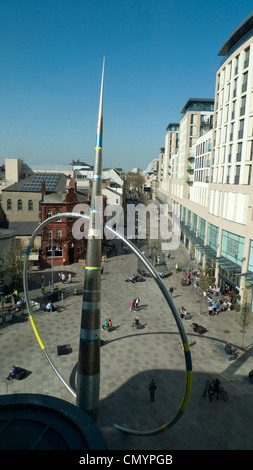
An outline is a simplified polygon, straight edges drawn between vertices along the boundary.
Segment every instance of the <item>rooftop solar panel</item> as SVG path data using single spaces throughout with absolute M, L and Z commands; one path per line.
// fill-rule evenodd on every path
M 61 174 L 38 173 L 36 174 L 35 174 L 32 181 L 23 183 L 22 187 L 21 188 L 22 191 L 34 191 L 36 192 L 41 190 L 41 183 L 43 178 L 45 181 L 46 190 L 49 191 L 54 191 L 56 187 L 61 176 Z

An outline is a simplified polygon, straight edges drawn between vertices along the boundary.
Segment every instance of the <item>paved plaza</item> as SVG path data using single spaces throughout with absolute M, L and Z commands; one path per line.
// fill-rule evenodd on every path
M 191 395 L 186 411 L 177 423 L 165 432 L 148 436 L 127 435 L 115 428 L 114 423 L 136 430 L 144 431 L 160 428 L 164 423 L 171 422 L 178 412 L 184 393 L 186 375 L 184 354 L 181 348 L 180 337 L 174 318 L 153 278 L 146 278 L 144 282 L 131 283 L 125 282 L 130 273 L 137 271 L 137 258 L 131 253 L 125 254 L 119 242 L 118 255 L 106 260 L 102 280 L 102 299 L 101 322 L 110 317 L 115 328 L 112 332 L 101 331 L 101 337 L 105 342 L 101 349 L 101 386 L 98 425 L 110 450 L 174 450 L 253 449 L 252 425 L 253 385 L 247 379 L 248 372 L 253 368 L 253 324 L 248 328 L 245 340 L 246 350 L 240 351 L 236 361 L 229 361 L 216 351 L 214 345 L 229 342 L 239 348 L 242 341 L 242 334 L 235 320 L 235 311 L 227 311 L 213 317 L 208 316 L 206 304 L 203 308 L 203 313 L 200 317 L 200 299 L 191 286 L 185 287 L 181 285 L 182 275 L 173 270 L 176 260 L 181 266 L 188 267 L 189 256 L 184 246 L 180 246 L 166 262 L 174 274 L 164 280 L 165 287 L 174 287 L 173 298 L 176 307 L 184 306 L 192 315 L 192 320 L 205 327 L 207 331 L 203 336 L 192 332 L 191 321 L 183 321 L 190 346 L 193 368 L 193 379 Z M 9 324 L 0 328 L 0 394 L 35 393 L 54 396 L 75 404 L 75 399 L 63 385 L 41 351 L 29 321 Z M 76 388 L 76 370 L 78 357 L 82 294 L 73 295 L 74 288 L 82 292 L 84 280 L 84 265 L 78 264 L 64 267 L 66 274 L 72 272 L 72 285 L 61 284 L 64 299 L 56 303 L 57 310 L 51 314 L 41 311 L 34 315 L 37 326 L 51 359 L 66 381 L 72 388 Z M 226 402 L 213 398 L 212 402 L 202 396 L 206 377 L 220 379 L 222 385 L 227 391 L 230 398 Z M 41 275 L 45 275 L 47 286 L 51 276 L 51 270 L 31 274 L 29 282 L 31 286 L 30 298 L 34 300 L 41 299 L 40 283 Z M 25 379 L 9 381 L 5 379 L 12 364 L 26 369 L 29 373 Z M 131 302 L 137 295 L 140 299 L 140 308 L 138 315 L 145 328 L 137 330 L 131 326 L 136 314 L 130 311 Z M 72 350 L 70 354 L 58 356 L 57 346 L 70 343 Z M 154 403 L 150 401 L 148 386 L 152 378 L 157 386 Z M 54 273 L 56 286 L 58 272 L 61 268 L 55 268 Z M 195 263 L 190 260 L 190 267 Z

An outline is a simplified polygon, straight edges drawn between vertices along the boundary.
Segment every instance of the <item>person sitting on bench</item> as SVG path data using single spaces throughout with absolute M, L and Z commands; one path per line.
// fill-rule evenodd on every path
M 16 378 L 16 370 L 17 372 L 16 366 L 13 365 L 11 370 L 7 378 L 6 379 L 8 380 Z

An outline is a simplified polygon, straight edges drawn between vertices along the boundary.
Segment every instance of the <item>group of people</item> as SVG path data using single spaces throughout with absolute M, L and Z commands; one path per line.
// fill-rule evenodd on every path
M 130 310 L 133 311 L 137 311 L 139 306 L 140 300 L 138 297 L 136 298 L 135 298 L 132 302 Z
M 208 377 L 206 380 L 206 381 L 203 394 L 204 398 L 208 393 L 209 401 L 212 401 L 212 395 L 216 395 L 217 400 L 219 398 L 220 388 L 220 383 L 219 379 L 215 378 L 217 379 L 211 381 Z
M 58 272 L 58 275 L 62 282 L 63 283 L 67 282 L 68 283 L 72 283 L 72 277 L 71 273 L 68 274 L 68 278 L 66 278 L 66 276 L 64 272 L 60 272 L 59 274 Z
M 132 273 L 128 279 L 128 281 L 133 282 L 137 282 L 137 277 L 135 273 Z
M 112 327 L 112 323 L 111 319 L 106 319 L 103 325 L 102 326 L 103 331 L 106 327 L 107 328 Z

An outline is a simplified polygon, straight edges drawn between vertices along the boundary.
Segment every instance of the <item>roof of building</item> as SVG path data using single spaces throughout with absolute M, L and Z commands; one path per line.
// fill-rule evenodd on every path
M 214 99 L 207 99 L 193 98 L 189 98 L 187 102 L 180 113 L 185 114 L 188 109 L 194 107 L 195 110 L 203 110 L 210 105 L 214 105 Z M 210 109 L 206 109 L 208 111 L 210 111 Z
M 6 191 L 17 192 L 19 191 L 24 192 L 41 192 L 41 185 L 43 178 L 45 182 L 46 192 L 56 192 L 61 191 L 66 187 L 67 178 L 64 174 L 58 173 L 45 173 L 41 172 L 35 173 L 31 175 L 24 179 L 20 179 L 18 182 L 11 185 L 3 189 L 2 191 Z
M 179 128 L 179 123 L 169 123 L 166 129 L 167 130 L 176 130 L 174 129 L 172 128 L 175 127 Z
M 247 34 L 252 30 L 253 30 L 253 11 L 233 32 L 226 41 L 218 54 L 218 56 L 226 56 L 235 45 Z

